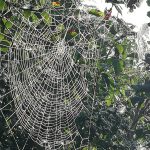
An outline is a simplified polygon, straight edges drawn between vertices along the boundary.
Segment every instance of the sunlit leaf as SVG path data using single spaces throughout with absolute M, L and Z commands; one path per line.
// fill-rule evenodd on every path
M 60 31 L 64 31 L 65 30 L 65 26 L 63 24 L 59 24 L 57 27 L 57 30 Z
M 6 28 L 9 29 L 13 26 L 12 22 L 11 21 L 7 21 L 5 24 Z
M 110 98 L 106 98 L 106 100 L 105 101 L 107 106 L 110 107 L 112 103 L 112 100 Z
M 31 15 L 32 18 L 32 22 L 37 22 L 38 21 L 38 17 L 33 13 Z
M 0 40 L 3 40 L 4 39 L 4 35 L 2 34 L 0 34 Z
M 119 53 L 122 54 L 124 50 L 122 45 L 121 44 L 117 44 L 116 47 L 117 48 Z
M 92 9 L 89 11 L 89 15 L 90 14 L 100 17 L 104 17 L 104 12 L 101 11 L 96 9 Z
M 44 19 L 44 23 L 50 25 L 52 22 L 52 17 L 46 12 L 44 12 L 41 14 Z
M 4 17 L 2 20 L 4 24 L 7 22 L 7 21 Z
M 73 37 L 77 36 L 78 33 L 74 31 L 69 33 L 71 34 L 70 35 Z
M 45 0 L 40 0 L 40 4 L 43 5 L 45 4 Z

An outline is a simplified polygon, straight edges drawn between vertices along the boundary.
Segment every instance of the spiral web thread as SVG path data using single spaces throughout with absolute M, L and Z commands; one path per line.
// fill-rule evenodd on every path
M 105 40 L 109 40 L 108 36 L 109 30 L 102 21 L 103 18 L 92 17 L 88 14 L 82 12 L 80 18 L 75 17 L 74 9 L 70 8 L 67 14 L 61 12 L 62 14 L 55 15 L 51 14 L 53 21 L 51 25 L 46 25 L 40 29 L 36 29 L 38 24 L 43 21 L 43 18 L 39 19 L 38 23 L 32 23 L 23 16 L 19 9 L 12 7 L 12 10 L 16 16 L 22 18 L 18 25 L 15 21 L 15 23 L 7 18 L 13 25 L 12 29 L 7 29 L 8 33 L 4 36 L 11 35 L 12 43 L 9 47 L 9 51 L 1 56 L 1 61 L 7 62 L 6 63 L 5 73 L 6 72 L 10 87 L 10 91 L 2 96 L 1 98 L 11 93 L 13 100 L 4 105 L 1 109 L 1 111 L 9 127 L 10 133 L 14 136 L 15 128 L 20 128 L 21 132 L 27 131 L 28 137 L 24 144 L 24 147 L 19 147 L 19 141 L 18 137 L 14 137 L 19 150 L 24 150 L 30 138 L 41 146 L 48 150 L 65 149 L 67 145 L 72 144 L 72 149 L 77 149 L 74 145 L 74 139 L 79 135 L 81 139 L 81 148 L 89 144 L 88 137 L 84 140 L 78 131 L 75 121 L 81 111 L 88 111 L 90 115 L 89 135 L 90 137 L 90 130 L 94 99 L 88 92 L 88 86 L 93 86 L 94 77 L 96 72 L 96 63 L 101 57 L 100 48 L 96 48 L 97 42 L 101 43 Z M 78 35 L 70 39 L 66 39 L 69 30 L 76 27 L 78 30 Z M 15 110 L 11 114 L 6 116 L 4 113 L 7 109 L 15 106 Z M 87 81 L 86 76 L 89 72 L 93 78 L 91 81 Z M 58 24 L 61 25 L 65 24 L 66 28 L 62 31 L 58 28 Z M 57 16 L 61 16 L 60 20 L 56 22 L 55 17 Z M 51 40 L 54 34 L 58 38 L 53 41 Z M 90 106 L 86 103 L 90 98 L 91 100 Z M 80 55 L 80 60 L 75 58 Z M 80 63 L 81 60 L 85 62 L 84 64 Z M 57 36 L 61 33 L 63 37 Z M 78 36 L 81 38 L 76 38 Z

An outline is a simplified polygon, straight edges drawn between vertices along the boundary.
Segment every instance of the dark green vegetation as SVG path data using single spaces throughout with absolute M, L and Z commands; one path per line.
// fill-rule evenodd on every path
M 146 1 L 148 6 L 150 6 L 150 0 L 148 0 Z M 148 17 L 150 17 L 150 11 L 148 11 L 147 14 Z
M 128 7 L 126 8 L 129 8 L 130 12 L 131 12 L 135 11 L 133 10 L 140 6 L 141 1 L 139 0 L 105 0 L 107 4 L 108 3 L 112 3 L 113 5 L 120 4 L 124 4 Z
M 89 90 L 89 94 L 94 98 L 94 104 L 91 98 L 85 98 L 83 101 L 92 112 L 92 118 L 90 119 L 86 112 L 82 112 L 76 120 L 77 127 L 84 139 L 90 136 L 90 146 L 82 148 L 82 150 L 137 150 L 140 144 L 148 150 L 150 147 L 150 109 L 149 111 L 150 103 L 149 104 L 150 96 L 150 54 L 146 54 L 142 64 L 143 68 L 142 72 L 135 66 L 138 59 L 138 55 L 135 51 L 137 45 L 135 43 L 135 34 L 129 26 L 120 19 L 114 18 L 117 24 L 113 25 L 113 20 L 107 22 L 106 27 L 111 27 L 107 36 L 109 40 L 103 38 L 103 42 L 99 42 L 97 46 L 101 52 L 101 59 L 94 62 L 96 69 L 94 76 L 90 72 L 87 76 Z M 41 28 L 45 25 L 51 27 L 52 18 L 44 7 L 45 0 L 40 0 L 40 2 L 33 0 L 30 3 L 29 7 L 25 8 L 22 6 L 25 6 L 18 1 L 12 0 L 11 3 L 0 0 L 0 44 L 1 58 L 5 53 L 9 51 L 9 47 L 12 43 L 11 36 L 9 32 L 13 28 L 13 24 L 8 20 L 10 20 L 18 25 L 22 18 L 13 14 L 13 12 L 8 10 L 11 7 L 16 7 L 20 9 L 23 16 L 31 22 L 36 23 L 39 19 L 43 18 L 43 21 L 37 25 L 37 28 Z M 11 134 L 7 125 L 11 123 L 6 122 L 2 113 L 0 115 L 0 150 L 17 150 L 16 144 L 13 138 L 13 134 L 17 138 L 19 146 L 23 147 L 26 139 L 28 136 L 26 132 L 21 135 L 22 127 L 16 127 Z M 7 73 L 5 70 L 7 62 L 1 59 L 0 82 L 0 95 L 3 95 L 9 91 L 9 84 L 7 80 Z M 52 35 L 50 40 L 56 43 L 58 38 L 63 36 L 63 30 L 67 29 L 67 24 L 62 25 L 58 23 L 57 26 L 59 30 L 57 34 Z M 77 42 L 80 38 L 78 35 L 78 28 L 76 28 L 76 23 L 74 23 L 73 28 L 68 32 L 65 41 L 76 38 Z M 40 147 L 31 140 L 30 139 L 25 148 L 25 150 L 44 150 Z M 12 100 L 11 94 L 7 94 L 3 99 L 0 99 L 0 107 L 5 106 L 8 102 Z M 81 65 L 86 65 L 81 55 L 77 53 L 75 62 L 77 62 Z M 4 112 L 6 116 L 10 116 L 14 110 L 14 106 L 8 106 Z M 98 12 L 90 13 L 92 17 L 101 17 Z M 76 149 L 80 146 L 80 140 L 77 136 L 76 141 Z M 67 15 L 70 3 L 66 4 L 66 8 L 65 12 Z M 57 10 L 56 12 L 50 12 L 61 14 L 61 10 Z M 18 119 L 15 117 L 10 121 L 14 122 Z M 71 146 L 66 148 L 66 150 L 73 149 Z M 89 123 L 91 127 L 90 130 L 91 131 L 89 136 Z M 74 14 L 75 15 L 80 10 L 76 10 Z M 74 44 L 73 42 L 69 42 L 70 46 Z M 61 18 L 57 17 L 54 19 L 58 20 Z M 102 30 L 98 32 L 102 35 Z M 61 4 L 65 2 L 61 0 Z M 84 32 L 84 27 L 81 28 Z M 147 2 L 149 5 L 149 0 Z M 91 44 L 93 44 L 90 40 Z

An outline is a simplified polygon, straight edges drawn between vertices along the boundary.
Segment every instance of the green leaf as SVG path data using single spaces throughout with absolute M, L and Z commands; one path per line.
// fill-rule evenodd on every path
M 29 10 L 24 10 L 23 14 L 26 19 L 28 19 L 31 15 L 31 11 Z
M 140 107 L 142 110 L 145 106 L 145 103 L 142 103 Z
M 124 50 L 123 46 L 121 44 L 117 44 L 116 47 L 117 48 L 119 53 L 122 54 Z
M 10 42 L 6 40 L 4 40 L 0 42 L 0 51 L 5 52 L 7 52 L 9 50 Z
M 31 16 L 32 18 L 32 22 L 37 22 L 38 20 L 38 18 L 33 12 Z
M 0 40 L 3 40 L 4 39 L 4 35 L 2 34 L 0 34 Z
M 40 4 L 43 5 L 45 4 L 45 0 L 40 0 Z
M 96 9 L 92 9 L 89 11 L 89 15 L 90 14 L 100 17 L 104 17 L 104 13 L 103 12 Z
M 73 37 L 77 36 L 78 33 L 74 31 L 69 34 Z
M 5 52 L 6 52 L 10 49 L 6 47 L 7 48 L 0 48 L 0 51 Z
M 124 67 L 124 63 L 123 60 L 119 60 L 118 65 L 119 68 L 117 68 L 121 70 L 119 71 L 123 71 Z
M 112 100 L 109 98 L 108 97 L 105 101 L 107 106 L 110 107 L 112 103 Z
M 8 20 L 5 24 L 6 28 L 9 29 L 14 25 L 9 21 Z
M 65 30 L 65 26 L 62 24 L 58 24 L 57 29 L 59 31 L 64 31 Z
M 5 1 L 4 0 L 0 0 L 0 11 L 3 11 L 6 5 Z
M 124 51 L 122 54 L 122 58 L 124 61 L 127 57 L 127 53 Z
M 2 20 L 4 24 L 7 22 L 7 21 L 4 17 Z
M 120 89 L 120 91 L 121 95 L 125 97 L 126 96 L 125 89 Z
M 50 25 L 52 23 L 52 19 L 50 15 L 46 12 L 44 12 L 41 14 L 44 19 L 44 23 Z

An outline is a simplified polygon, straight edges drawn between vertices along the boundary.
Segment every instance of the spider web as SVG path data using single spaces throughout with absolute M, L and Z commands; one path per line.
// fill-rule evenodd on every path
M 147 23 L 145 25 L 144 23 L 137 34 L 137 44 L 138 46 L 137 51 L 140 59 L 143 60 L 141 59 L 145 58 L 145 54 L 150 52 L 150 48 L 148 43 L 149 39 L 149 33 L 150 35 L 149 28 L 149 27 Z
M 28 142 L 31 139 L 42 147 L 48 150 L 67 149 L 67 145 L 72 145 L 71 149 L 77 149 L 75 145 L 75 138 L 80 137 L 81 141 L 79 150 L 89 144 L 90 128 L 94 102 L 94 90 L 91 96 L 88 92 L 89 87 L 95 88 L 96 63 L 101 57 L 100 46 L 98 49 L 96 45 L 100 45 L 105 41 L 109 40 L 108 35 L 110 26 L 107 27 L 102 18 L 93 17 L 83 11 L 80 12 L 80 18 L 75 17 L 76 9 L 73 7 L 78 5 L 75 1 L 71 1 L 72 7 L 69 6 L 69 9 L 65 9 L 68 4 L 64 1 L 62 6 L 55 8 L 49 8 L 49 0 L 45 5 L 45 11 L 48 12 L 51 17 L 51 23 L 43 26 L 44 17 L 40 18 L 36 23 L 31 21 L 23 16 L 21 10 L 13 6 L 10 8 L 18 20 L 14 22 L 5 16 L 5 19 L 10 21 L 13 25 L 11 29 L 7 29 L 6 37 L 11 38 L 12 42 L 10 46 L 8 46 L 9 50 L 6 54 L 2 54 L 1 59 L 1 64 L 5 66 L 4 72 L 10 87 L 10 91 L 6 91 L 1 97 L 2 98 L 9 95 L 12 99 L 12 101 L 8 100 L 7 103 L 3 103 L 1 110 L 6 122 L 19 150 L 24 150 Z M 82 111 L 87 111 L 90 119 L 88 137 L 84 138 L 80 134 L 76 125 L 76 119 Z M 23 148 L 19 146 L 19 138 L 15 136 L 16 128 L 20 128 L 22 135 L 24 132 L 28 134 L 24 144 Z M 70 31 L 78 33 L 73 36 L 68 35 Z M 92 77 L 91 81 L 86 80 L 89 73 Z M 9 112 L 6 116 L 5 111 L 12 108 L 13 112 Z M 75 32 L 71 30 L 75 28 Z

